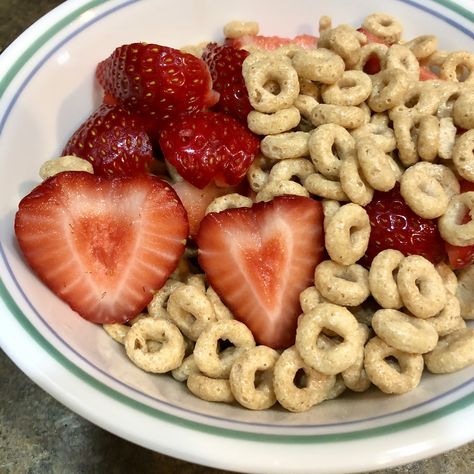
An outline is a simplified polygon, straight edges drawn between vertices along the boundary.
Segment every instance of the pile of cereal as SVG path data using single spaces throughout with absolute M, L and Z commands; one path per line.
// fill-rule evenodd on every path
M 252 109 L 246 118 L 249 129 L 262 138 L 259 154 L 246 174 L 255 199 L 236 193 L 217 198 L 207 209 L 207 213 L 269 201 L 278 196 L 294 195 L 322 199 L 327 258 L 315 267 L 314 284 L 300 294 L 301 310 L 294 345 L 281 351 L 257 343 L 249 327 L 235 319 L 195 263 L 196 249 L 189 245 L 177 270 L 154 296 L 146 311 L 126 324 L 104 324 L 105 331 L 124 346 L 129 359 L 141 369 L 154 374 L 170 373 L 196 396 L 206 401 L 235 403 L 253 410 L 267 409 L 278 403 L 287 410 L 300 412 L 349 390 L 363 392 L 373 385 L 388 394 L 403 394 L 418 387 L 424 370 L 442 374 L 460 370 L 474 363 L 474 329 L 466 327 L 466 320 L 474 319 L 474 267 L 470 265 L 454 272 L 444 261 L 434 264 L 422 255 L 406 255 L 392 247 L 379 251 L 368 266 L 360 263 L 368 248 L 371 231 L 370 217 L 366 208 L 378 193 L 397 189 L 413 212 L 424 219 L 437 219 L 442 238 L 452 246 L 474 246 L 474 221 L 463 217 L 474 212 L 474 185 L 461 192 L 460 181 L 474 183 L 474 54 L 463 51 L 449 52 L 438 50 L 436 36 L 421 36 L 407 41 L 402 38 L 402 25 L 388 15 L 377 13 L 366 17 L 360 30 L 344 24 L 333 27 L 328 16 L 320 19 L 320 36 L 315 47 L 303 48 L 293 43 L 270 51 L 251 46 L 241 68 Z M 257 35 L 259 26 L 252 22 L 235 22 L 225 26 L 225 37 L 234 39 Z M 195 55 L 201 56 L 203 48 L 194 48 Z

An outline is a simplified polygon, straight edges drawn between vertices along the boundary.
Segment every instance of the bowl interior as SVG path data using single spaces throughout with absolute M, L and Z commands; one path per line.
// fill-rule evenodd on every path
M 302 33 L 316 34 L 319 15 L 330 15 L 336 23 L 360 25 L 365 15 L 381 9 L 379 2 L 366 0 L 357 2 L 301 0 L 297 2 L 243 0 L 231 3 L 206 0 L 181 0 L 178 9 L 174 0 L 110 1 L 86 10 L 74 10 L 67 22 L 58 16 L 45 34 L 31 42 L 31 48 L 15 61 L 5 66 L 11 72 L 0 105 L 0 151 L 1 237 L 2 279 L 17 301 L 22 311 L 40 334 L 75 364 L 101 382 L 140 403 L 176 415 L 208 424 L 260 432 L 339 432 L 373 426 L 384 426 L 395 420 L 405 420 L 449 404 L 469 393 L 474 369 L 443 376 L 426 375 L 417 390 L 401 396 L 386 396 L 375 390 L 363 394 L 347 393 L 337 400 L 326 402 L 303 414 L 293 414 L 277 409 L 254 413 L 235 406 L 206 403 L 190 395 L 184 386 L 168 376 L 156 376 L 145 373 L 129 362 L 121 346 L 108 337 L 102 328 L 82 320 L 40 283 L 25 264 L 15 242 L 12 224 L 19 200 L 39 181 L 38 169 L 45 160 L 58 156 L 68 137 L 99 103 L 100 93 L 94 80 L 95 65 L 116 47 L 125 43 L 143 41 L 177 47 L 222 38 L 222 25 L 234 19 L 259 21 L 262 33 L 289 36 Z M 438 35 L 441 50 L 472 49 L 472 24 L 440 6 L 436 11 L 413 2 L 385 1 L 382 10 L 397 17 L 404 26 L 406 39 L 423 34 Z

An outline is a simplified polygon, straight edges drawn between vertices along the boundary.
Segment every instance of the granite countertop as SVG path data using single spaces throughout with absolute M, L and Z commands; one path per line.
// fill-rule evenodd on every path
M 0 474 L 27 473 L 31 474 L 42 473 L 127 473 L 138 472 L 142 474 L 152 473 L 217 474 L 227 472 L 180 461 L 139 447 L 99 428 L 64 407 L 33 383 L 0 351 Z M 62 2 L 58 0 L 0 0 L 0 52 L 36 19 Z M 474 472 L 474 442 L 452 451 L 420 462 L 376 472 L 379 474 L 470 474 Z

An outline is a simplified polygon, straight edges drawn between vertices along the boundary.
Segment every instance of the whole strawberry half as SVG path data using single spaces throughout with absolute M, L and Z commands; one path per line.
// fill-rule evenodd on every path
M 204 61 L 190 54 L 182 52 L 176 49 L 154 44 L 135 43 L 120 46 L 106 59 L 98 64 L 96 74 L 99 84 L 104 88 L 104 93 L 113 97 L 128 108 L 164 120 L 170 116 L 185 112 L 192 112 L 213 106 L 218 100 L 218 94 L 212 90 L 212 80 L 208 69 Z
M 245 122 L 248 114 L 252 109 L 249 101 L 248 94 L 244 79 L 242 75 L 242 64 L 249 53 L 244 50 L 235 48 L 231 46 L 219 45 L 216 43 L 209 43 L 204 50 L 203 55 L 203 59 L 209 67 L 213 83 L 213 87 L 220 95 L 219 101 L 214 108 L 215 109 L 229 114 Z
M 152 298 L 154 290 L 159 289 L 176 267 L 184 249 L 184 244 L 188 231 L 186 212 L 171 186 L 158 178 L 148 175 L 139 175 L 131 177 L 101 177 L 83 172 L 62 172 L 46 180 L 21 200 L 15 220 L 15 232 L 20 247 L 26 260 L 39 277 L 51 290 L 84 318 L 97 323 L 125 322 L 138 314 Z
M 371 230 L 368 248 L 363 260 L 363 264 L 370 264 L 375 256 L 381 251 L 387 249 L 395 249 L 401 251 L 405 256 L 414 254 L 423 256 L 434 264 L 438 263 L 445 258 L 444 243 L 439 233 L 436 221 L 420 217 L 408 207 L 400 193 L 400 187 L 398 183 L 393 189 L 387 192 L 376 191 L 372 200 L 365 208 L 370 220 Z
M 287 347 L 294 343 L 297 319 L 301 312 L 299 301 L 299 293 L 313 283 L 315 266 L 320 262 L 323 252 L 322 208 L 320 202 L 308 198 L 296 196 L 275 197 L 272 201 L 254 204 L 251 208 L 236 208 L 206 215 L 201 223 L 197 237 L 199 262 L 212 286 L 237 318 L 248 326 L 259 343 L 278 349 Z
M 189 115 L 184 115 L 171 120 L 161 128 L 159 142 L 164 158 L 177 169 L 178 173 L 190 183 L 201 189 L 212 181 L 219 186 L 223 187 L 236 185 L 244 178 L 248 169 L 258 153 L 260 141 L 246 126 L 236 119 L 226 114 L 219 112 L 204 111 Z
M 102 104 L 75 132 L 68 141 L 62 153 L 64 155 L 74 155 L 87 160 L 92 163 L 95 174 L 103 176 L 112 175 L 133 175 L 147 172 L 153 159 L 152 146 L 141 119 L 137 116 L 119 105 L 112 105 Z

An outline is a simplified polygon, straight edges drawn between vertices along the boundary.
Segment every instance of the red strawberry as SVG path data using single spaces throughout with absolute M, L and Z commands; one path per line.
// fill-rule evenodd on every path
M 267 202 L 260 202 L 249 208 L 237 208 L 209 214 L 202 220 L 197 239 L 199 251 L 199 263 L 205 272 L 210 283 L 237 319 L 245 323 L 250 329 L 258 342 L 277 349 L 287 347 L 294 343 L 297 319 L 301 311 L 299 300 L 299 293 L 312 284 L 315 266 L 320 262 L 323 252 L 322 208 L 320 202 L 309 198 L 294 196 L 282 196 Z
M 176 267 L 183 252 L 185 239 L 188 233 L 188 225 L 185 211 L 176 194 L 168 184 L 158 178 L 148 175 L 128 177 L 101 177 L 83 172 L 62 172 L 48 179 L 38 186 L 20 202 L 15 221 L 15 231 L 19 245 L 28 263 L 46 285 L 84 318 L 97 323 L 125 322 L 138 314 L 152 298 L 154 290 L 159 289 Z
M 91 162 L 97 175 L 131 175 L 147 172 L 153 159 L 151 142 L 140 119 L 122 106 L 102 104 L 77 130 L 70 138 L 63 151 L 63 155 L 76 155 Z
M 317 37 L 311 35 L 304 34 L 298 35 L 293 38 L 285 38 L 276 36 L 246 35 L 233 39 L 228 38 L 225 40 L 225 44 L 233 47 L 239 49 L 251 47 L 266 50 L 272 50 L 284 46 L 294 44 L 303 48 L 315 48 L 317 45 Z
M 405 255 L 417 254 L 422 256 L 434 263 L 438 263 L 445 258 L 444 243 L 440 236 L 436 221 L 420 217 L 411 210 L 402 198 L 398 183 L 393 189 L 387 192 L 376 191 L 372 200 L 365 208 L 369 216 L 371 227 L 371 231 L 368 248 L 363 260 L 363 264 L 370 264 L 373 258 L 381 251 L 385 249 L 395 249 L 400 251 Z
M 201 189 L 212 181 L 223 187 L 236 185 L 242 180 L 255 157 L 259 149 L 259 139 L 249 131 L 247 127 L 236 119 L 226 114 L 218 112 L 200 112 L 195 114 L 182 116 L 171 120 L 161 129 L 159 142 L 165 159 L 174 166 L 182 177 L 195 186 Z
M 210 73 L 204 61 L 190 54 L 175 49 L 154 44 L 135 43 L 117 47 L 112 54 L 97 66 L 96 74 L 99 84 L 103 87 L 105 94 L 113 96 L 128 108 L 138 111 L 146 115 L 159 116 L 160 119 L 165 119 L 169 116 L 184 112 L 192 112 L 213 106 L 218 101 L 218 94 L 213 91 Z
M 212 182 L 202 189 L 197 188 L 188 182 L 184 180 L 172 184 L 172 186 L 178 195 L 187 213 L 189 224 L 189 235 L 194 238 L 198 231 L 200 223 L 204 217 L 207 206 L 216 198 L 232 192 L 236 192 L 235 188 L 226 188 L 218 187 Z
M 242 63 L 249 54 L 247 51 L 234 48 L 230 46 L 222 46 L 215 43 L 210 43 L 206 47 L 203 53 L 203 59 L 208 66 L 211 74 L 214 89 L 221 95 L 215 109 L 229 114 L 245 122 L 248 114 L 252 109 L 249 101 L 247 89 L 242 74 Z

